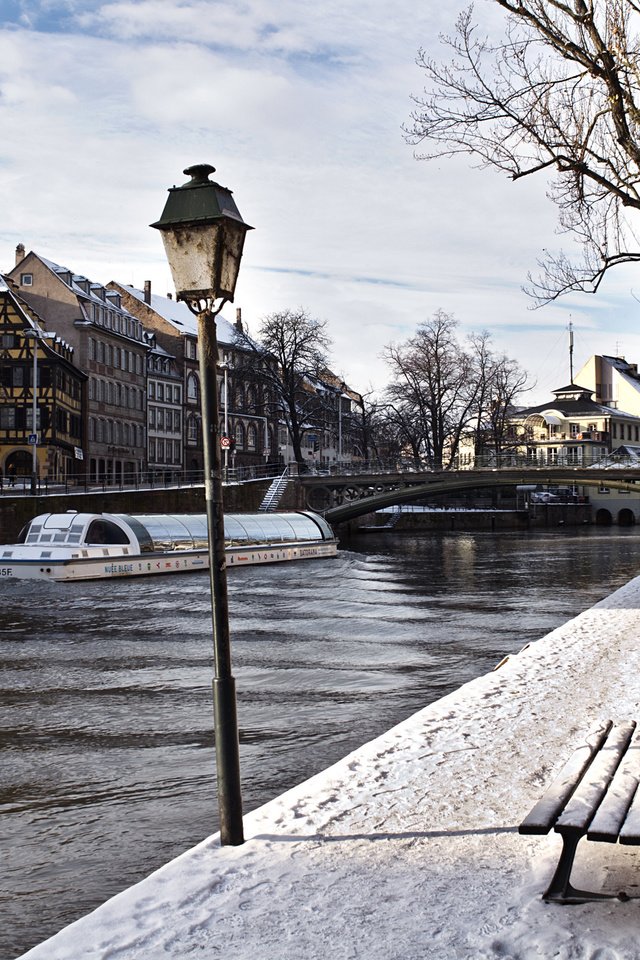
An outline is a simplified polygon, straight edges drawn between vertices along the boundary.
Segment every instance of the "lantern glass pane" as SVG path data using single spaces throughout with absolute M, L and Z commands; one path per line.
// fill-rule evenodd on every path
M 161 230 L 166 254 L 178 296 L 209 297 L 217 298 L 220 294 L 220 280 L 218 267 L 221 253 L 220 238 L 223 221 L 199 225 L 174 225 L 169 229 Z

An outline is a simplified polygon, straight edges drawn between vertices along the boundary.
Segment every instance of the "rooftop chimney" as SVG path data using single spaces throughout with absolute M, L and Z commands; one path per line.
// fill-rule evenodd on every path
M 148 280 L 144 282 L 144 301 L 147 305 L 151 305 L 151 281 Z
M 236 315 L 235 328 L 239 331 L 237 332 L 243 333 L 242 314 L 241 308 L 236 308 Z
M 19 243 L 16 247 L 15 254 L 15 264 L 16 266 L 24 259 L 25 255 L 25 248 L 23 243 Z

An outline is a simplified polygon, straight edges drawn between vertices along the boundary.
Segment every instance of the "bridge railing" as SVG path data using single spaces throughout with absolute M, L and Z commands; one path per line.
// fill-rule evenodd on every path
M 46 478 L 37 478 L 37 496 L 104 492 L 116 492 L 178 488 L 187 488 L 204 485 L 204 470 L 166 472 L 150 471 L 139 474 L 131 473 L 116 477 L 98 476 L 87 474 L 82 474 L 58 480 Z M 281 475 L 283 469 L 282 462 L 239 466 L 228 470 L 227 483 L 241 483 L 264 479 L 269 480 Z M 31 475 L 20 476 L 0 478 L 0 494 L 15 496 L 31 496 Z
M 529 471 L 538 469 L 546 474 L 554 470 L 596 468 L 616 470 L 627 467 L 640 468 L 640 461 L 629 455 L 612 453 L 602 457 L 579 462 L 559 457 L 551 461 L 507 453 L 499 457 L 492 455 L 475 456 L 467 455 L 458 457 L 446 468 L 438 467 L 425 458 L 409 458 L 375 459 L 323 464 L 288 464 L 289 477 L 346 477 L 350 476 L 431 473 L 435 475 L 468 470 L 506 470 L 521 469 Z M 205 482 L 202 469 L 167 473 L 149 471 L 139 474 L 126 474 L 116 477 L 97 477 L 87 474 L 77 475 L 60 480 L 38 479 L 37 494 L 42 497 L 48 494 L 164 489 L 199 486 Z M 226 483 L 242 483 L 260 480 L 272 480 L 282 474 L 283 462 L 239 466 L 227 469 Z M 0 495 L 31 495 L 31 476 L 0 477 Z
M 323 465 L 306 466 L 305 472 L 299 471 L 299 476 L 311 476 L 318 477 L 395 474 L 404 473 L 428 473 L 441 474 L 469 470 L 508 470 L 519 469 L 548 471 L 555 469 L 559 470 L 596 468 L 607 469 L 618 469 L 626 467 L 640 468 L 640 460 L 627 454 L 610 453 L 602 457 L 589 457 L 580 461 L 566 457 L 558 456 L 549 460 L 538 457 L 506 453 L 499 456 L 488 454 L 476 456 L 467 454 L 458 457 L 445 467 L 438 466 L 426 458 L 395 458 L 387 460 L 379 459 L 338 463 Z M 296 465 L 292 465 L 292 475 Z

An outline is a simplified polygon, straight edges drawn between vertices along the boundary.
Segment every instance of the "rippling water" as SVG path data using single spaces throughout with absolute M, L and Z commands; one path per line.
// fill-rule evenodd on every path
M 211 703 L 211 627 L 207 576 L 188 574 L 156 578 L 80 584 L 1 583 L 0 811 L 1 815 L 0 959 L 13 958 L 217 829 Z M 493 668 L 503 656 L 538 638 L 630 579 L 638 572 L 640 539 L 634 531 L 588 529 L 576 533 L 393 535 L 368 535 L 352 540 L 336 559 L 233 570 L 229 576 L 234 674 L 237 679 L 244 808 L 250 810 L 321 769 L 460 684 Z

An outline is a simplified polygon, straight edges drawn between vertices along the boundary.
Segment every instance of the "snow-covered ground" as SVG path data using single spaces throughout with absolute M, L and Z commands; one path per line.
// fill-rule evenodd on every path
M 237 960 L 485 960 L 489 958 L 520 960 L 635 960 L 640 957 L 640 901 L 606 901 L 578 906 L 547 905 L 539 899 L 556 865 L 559 837 L 520 837 L 516 828 L 552 776 L 596 720 L 640 717 L 640 578 L 508 660 L 501 667 L 430 706 L 315 777 L 245 817 L 246 844 L 222 849 L 215 835 L 24 955 L 29 960 L 183 960 L 187 958 Z M 640 882 L 640 849 L 581 841 L 573 879 L 576 885 L 632 892 Z

